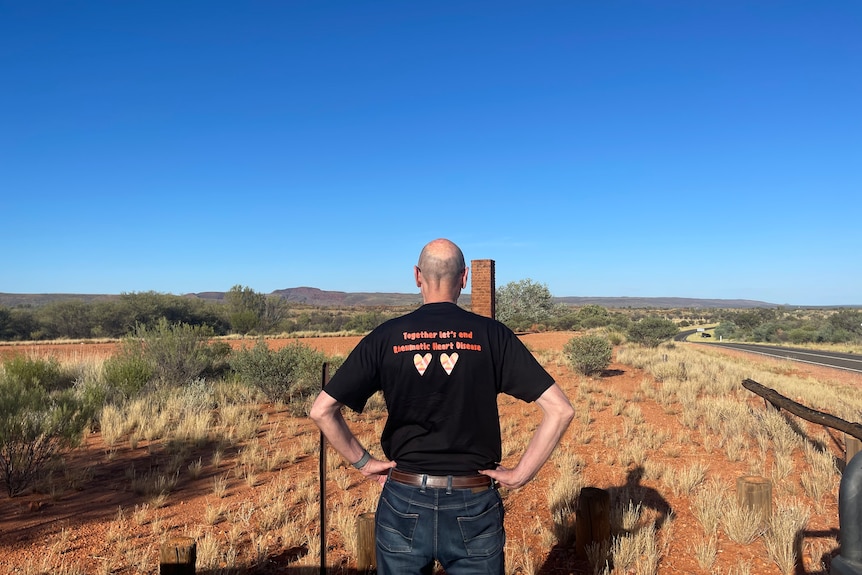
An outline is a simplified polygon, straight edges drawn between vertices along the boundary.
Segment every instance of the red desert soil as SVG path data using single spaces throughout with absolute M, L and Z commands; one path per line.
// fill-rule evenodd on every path
M 207 462 L 197 480 L 184 472 L 163 506 L 152 509 L 144 526 L 129 520 L 136 505 L 145 504 L 147 498 L 132 491 L 125 474 L 130 465 L 145 471 L 149 460 L 158 458 L 158 448 L 151 453 L 144 440 L 133 450 L 126 441 L 109 460 L 99 433 L 92 433 L 83 446 L 64 458 L 64 476 L 82 479 L 54 493 L 28 491 L 11 499 L 0 492 L 0 573 L 36 574 L 48 549 L 59 550 L 64 573 L 158 573 L 158 545 L 164 535 L 184 535 L 199 525 L 209 527 L 203 514 L 213 502 L 213 480 L 234 465 L 237 454 L 227 452 L 218 470 Z M 777 575 L 781 572 L 768 557 L 761 538 L 746 546 L 731 543 L 719 529 L 719 553 L 711 571 L 702 570 L 693 554 L 694 545 L 705 541 L 703 530 L 691 511 L 688 497 L 675 497 L 662 482 L 643 479 L 636 487 L 645 497 L 645 505 L 660 513 L 673 510 L 672 535 L 657 571 L 661 575 L 700 573 L 731 573 L 741 561 L 748 563 L 752 575 Z M 508 552 L 518 555 L 529 549 L 541 574 L 593 573 L 585 561 L 575 560 L 571 549 L 548 549 L 541 539 L 539 526 L 551 527 L 552 520 L 548 506 L 548 493 L 558 474 L 550 462 L 530 484 L 506 495 Z M 608 430 L 623 434 L 623 417 L 612 415 L 610 408 L 594 407 L 588 428 L 593 440 L 586 444 L 573 445 L 574 429 L 585 426 L 577 417 L 563 441 L 587 463 L 582 472 L 587 485 L 614 490 L 631 485 L 630 468 L 606 464 L 601 439 Z M 829 560 L 836 551 L 838 529 L 837 492 L 826 495 L 821 513 L 813 512 L 801 539 L 802 560 L 798 563 L 796 573 L 827 573 Z M 253 488 L 232 475 L 223 502 L 234 509 L 255 498 L 267 485 L 287 475 L 292 484 L 304 477 L 318 477 L 318 458 L 305 456 L 274 471 L 260 473 Z M 721 480 L 732 493 L 736 477 L 746 474 L 745 463 L 729 463 L 720 449 L 707 452 L 694 433 L 690 444 L 684 447 L 677 463 L 701 461 L 709 464 L 708 476 Z M 116 344 L 106 343 L 57 345 L 0 345 L 0 358 L 16 353 L 52 355 L 63 361 L 108 356 L 116 350 Z M 301 437 L 318 433 L 308 419 L 295 420 L 274 405 L 262 405 L 268 417 L 265 427 L 280 429 L 278 444 L 286 450 L 296 449 Z M 594 385 L 612 387 L 617 395 L 631 399 L 649 374 L 616 362 Z M 267 559 L 246 573 L 312 573 L 317 569 L 293 569 L 299 549 L 285 550 L 274 540 Z M 645 422 L 679 437 L 684 430 L 676 416 L 668 416 L 657 403 L 644 398 L 640 403 Z M 845 382 L 862 386 L 862 375 L 800 364 L 783 369 L 813 379 Z M 334 574 L 354 571 L 356 558 L 347 554 L 336 531 L 330 531 L 327 563 Z M 537 407 L 501 400 L 501 418 L 531 429 L 539 419 Z M 532 351 L 560 350 L 573 333 L 563 332 L 521 336 Z M 581 378 L 553 361 L 546 366 L 572 399 L 580 414 L 587 404 L 574 402 Z M 328 354 L 347 354 L 359 337 L 301 339 Z M 348 490 L 356 490 L 357 496 L 379 487 L 355 474 Z M 343 490 L 330 479 L 327 489 L 327 509 L 342 501 Z M 137 549 L 138 565 L 116 558 L 119 538 L 126 548 Z M 117 534 L 118 507 L 126 512 L 126 533 Z M 236 561 L 237 565 L 250 565 L 249 540 Z M 835 457 L 842 458 L 839 433 L 831 433 Z M 288 344 L 288 340 L 269 340 L 273 348 Z M 231 526 L 224 521 L 216 526 L 226 535 Z M 209 462 L 211 451 L 193 455 Z M 231 341 L 233 347 L 242 347 L 243 341 Z M 751 361 L 772 361 L 746 355 Z M 667 458 L 658 451 L 649 458 Z M 379 447 L 368 446 L 379 455 Z M 797 459 L 796 470 L 804 465 Z

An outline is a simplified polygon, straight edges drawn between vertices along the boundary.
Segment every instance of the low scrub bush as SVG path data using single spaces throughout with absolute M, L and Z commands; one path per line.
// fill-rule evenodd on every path
M 607 337 L 610 343 L 614 346 L 620 345 L 625 342 L 625 335 L 617 330 L 612 330 L 607 332 Z
M 141 354 L 129 353 L 124 351 L 107 359 L 104 364 L 104 378 L 110 389 L 126 399 L 134 397 L 150 382 L 154 375 L 154 371 L 147 360 Z
M 610 365 L 612 357 L 612 345 L 607 338 L 596 335 L 585 335 L 571 338 L 565 345 L 564 352 L 570 364 L 580 373 L 587 375 L 602 371 Z
M 242 381 L 257 388 L 271 401 L 283 402 L 287 404 L 299 404 L 319 390 L 323 364 L 327 358 L 324 354 L 298 342 L 292 343 L 276 351 L 270 349 L 262 338 L 250 349 L 244 349 L 234 352 L 229 359 L 231 367 Z
M 52 391 L 70 388 L 74 383 L 76 375 L 63 369 L 56 358 L 52 357 L 46 358 L 28 358 L 22 355 L 16 355 L 3 362 L 3 368 L 8 380 L 31 386 L 38 385 L 48 391 Z
M 87 412 L 72 389 L 50 392 L 40 384 L 4 375 L 0 377 L 0 476 L 10 497 L 23 492 L 50 462 L 67 449 L 79 444 L 84 428 L 93 415 Z
M 86 373 L 76 381 L 74 387 L 75 396 L 79 402 L 83 416 L 87 418 L 87 425 L 92 429 L 99 429 L 100 425 L 98 417 L 105 405 L 119 403 L 126 399 L 107 383 L 101 372 L 98 374 Z
M 231 345 L 224 341 L 215 341 L 209 343 L 204 350 L 209 360 L 207 368 L 203 371 L 201 375 L 208 378 L 222 378 L 230 372 L 230 365 L 229 360 L 232 350 Z
M 213 330 L 207 326 L 191 325 L 183 323 L 172 324 L 163 318 L 152 327 L 140 325 L 136 327 L 134 334 L 124 341 L 124 354 L 130 357 L 134 356 L 142 358 L 153 372 L 154 378 L 163 385 L 185 385 L 197 379 L 206 371 L 212 367 L 213 355 L 209 349 L 208 342 L 213 335 Z M 132 371 L 137 368 L 129 367 Z

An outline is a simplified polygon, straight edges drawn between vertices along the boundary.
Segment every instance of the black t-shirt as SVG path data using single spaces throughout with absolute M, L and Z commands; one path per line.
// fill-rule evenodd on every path
M 381 438 L 381 445 L 387 457 L 397 462 L 400 470 L 441 475 L 463 475 L 494 468 L 501 458 L 501 439 L 496 395 L 504 393 L 527 402 L 535 401 L 555 382 L 510 329 L 498 321 L 471 313 L 451 303 L 425 304 L 416 311 L 384 323 L 360 341 L 324 389 L 331 397 L 360 413 L 370 396 L 382 389 L 388 411 L 388 419 Z

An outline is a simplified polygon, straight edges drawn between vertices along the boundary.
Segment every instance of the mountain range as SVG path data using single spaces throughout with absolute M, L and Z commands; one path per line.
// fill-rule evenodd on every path
M 402 293 L 328 291 L 310 287 L 296 287 L 276 290 L 269 295 L 279 296 L 288 301 L 319 307 L 379 306 L 390 307 L 414 306 L 421 304 L 421 296 L 417 293 L 408 294 Z M 648 309 L 671 308 L 720 308 L 731 309 L 780 307 L 776 304 L 756 300 L 736 299 L 711 299 L 668 297 L 568 297 L 553 297 L 554 302 L 576 306 L 591 305 L 599 305 L 608 308 L 644 308 Z M 69 300 L 76 300 L 88 302 L 118 298 L 117 294 L 22 294 L 0 293 L 0 306 L 12 307 L 21 306 L 39 306 L 56 301 Z M 209 291 L 205 292 L 182 294 L 187 297 L 216 301 L 223 300 L 226 292 Z M 470 294 L 463 294 L 458 302 L 470 306 Z

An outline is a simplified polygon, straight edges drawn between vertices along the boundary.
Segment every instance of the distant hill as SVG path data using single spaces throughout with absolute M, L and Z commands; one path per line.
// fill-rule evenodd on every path
M 13 307 L 37 307 L 57 301 L 62 301 L 75 300 L 82 301 L 87 303 L 95 301 L 116 299 L 118 295 L 100 294 L 67 294 L 63 293 L 43 294 L 26 294 L 0 293 L 0 306 Z
M 593 305 L 598 305 L 609 308 L 714 308 L 733 309 L 756 308 L 767 308 L 780 307 L 776 304 L 761 301 L 740 299 L 709 299 L 666 297 L 559 297 L 553 299 L 557 302 L 576 306 Z
M 310 287 L 297 287 L 277 290 L 271 293 L 288 301 L 319 307 L 386 306 L 399 307 L 419 305 L 421 301 L 420 293 L 352 292 L 328 291 Z M 779 304 L 743 299 L 709 299 L 662 297 L 555 297 L 554 302 L 576 306 L 591 305 L 599 305 L 608 308 L 642 308 L 649 309 L 672 308 L 717 308 L 734 309 L 779 307 Z M 0 306 L 12 307 L 27 306 L 37 307 L 54 301 L 75 300 L 87 302 L 116 299 L 119 295 L 103 294 L 22 294 L 0 293 Z M 213 301 L 224 301 L 225 292 L 211 292 L 188 293 L 183 296 Z M 464 294 L 458 302 L 468 307 L 471 303 L 470 294 Z
M 278 295 L 290 302 L 303 303 L 316 306 L 404 306 L 417 305 L 421 303 L 421 296 L 418 292 L 413 294 L 393 293 L 381 293 L 377 292 L 367 293 L 360 292 L 354 293 L 335 291 L 326 291 L 310 287 L 298 287 L 273 291 L 271 295 Z
M 289 302 L 304 304 L 317 307 L 337 307 L 386 306 L 397 307 L 418 305 L 422 302 L 420 293 L 411 294 L 370 292 L 354 292 L 328 291 L 310 287 L 296 287 L 276 290 L 267 295 L 279 296 Z M 184 294 L 188 297 L 194 297 L 207 300 L 220 301 L 224 299 L 225 292 L 203 292 L 199 293 Z M 0 294 L 0 305 L 4 295 Z M 469 294 L 464 295 L 469 302 Z

